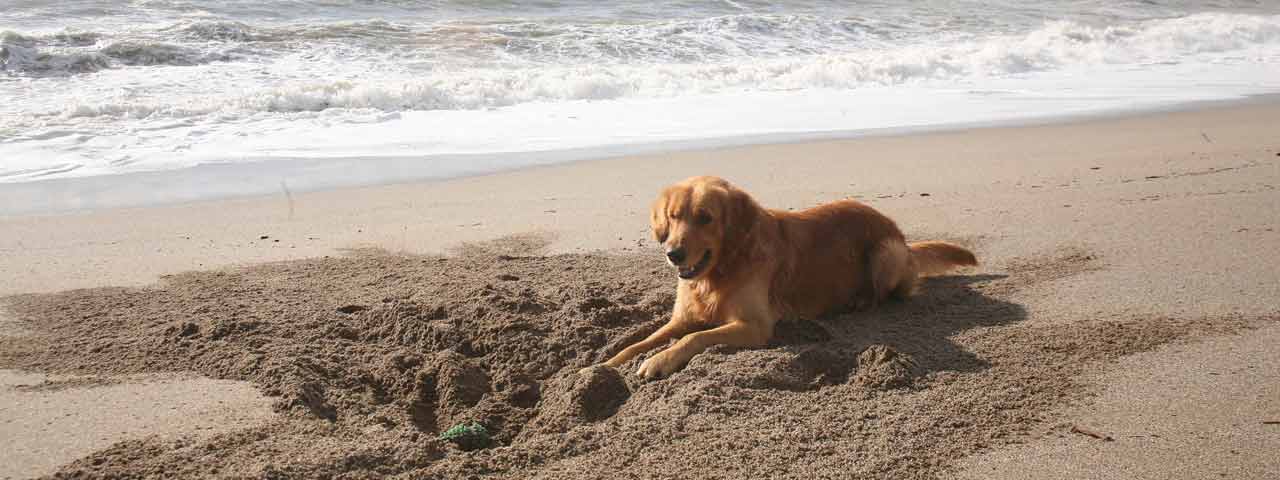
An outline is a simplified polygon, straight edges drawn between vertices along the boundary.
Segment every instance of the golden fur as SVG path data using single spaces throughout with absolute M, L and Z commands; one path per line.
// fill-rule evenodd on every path
M 977 265 L 973 253 L 956 245 L 936 241 L 907 244 L 895 222 L 868 206 L 848 199 L 793 213 L 763 208 L 745 192 L 717 177 L 694 177 L 665 188 L 651 207 L 651 227 L 681 277 L 671 320 L 647 338 L 624 349 L 605 363 L 614 368 L 677 337 L 679 341 L 643 362 L 637 374 L 647 378 L 667 376 L 708 347 L 718 344 L 746 347 L 764 346 L 772 336 L 775 324 L 784 317 L 814 317 L 835 311 L 873 306 L 891 296 L 904 298 L 912 294 L 921 275 L 933 275 L 961 265 Z

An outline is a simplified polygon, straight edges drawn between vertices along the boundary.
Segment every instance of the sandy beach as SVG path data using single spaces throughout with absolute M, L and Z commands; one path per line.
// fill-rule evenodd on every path
M 595 478 L 604 472 L 631 478 L 1263 478 L 1280 470 L 1280 303 L 1280 103 L 1266 97 L 1251 103 L 1055 123 L 658 154 L 571 163 L 458 179 L 133 208 L 0 217 L 0 427 L 4 444 L 27 446 L 17 461 L 0 462 L 0 476 L 178 476 Z M 648 204 L 661 186 L 698 173 L 726 177 L 772 208 L 798 208 L 854 197 L 893 217 L 911 239 L 946 239 L 974 249 L 981 267 L 927 282 L 919 298 L 880 309 L 795 322 L 764 350 L 713 349 L 667 380 L 641 382 L 634 367 L 578 373 L 654 327 L 670 309 L 676 277 L 661 261 L 648 231 Z M 446 428 L 475 420 L 492 431 L 494 445 L 469 452 L 436 437 Z M 46 376 L 99 379 L 46 388 Z M 36 411 L 49 419 L 42 427 L 26 421 Z

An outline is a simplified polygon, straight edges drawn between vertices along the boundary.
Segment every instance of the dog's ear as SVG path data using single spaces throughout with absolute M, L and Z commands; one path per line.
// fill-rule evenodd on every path
M 725 185 L 724 232 L 723 246 L 726 256 L 731 256 L 737 253 L 747 240 L 759 219 L 760 207 L 749 194 L 731 185 Z
M 667 222 L 667 205 L 670 195 L 670 188 L 663 190 L 650 206 L 650 216 L 651 228 L 656 240 L 661 243 L 665 242 L 668 227 Z

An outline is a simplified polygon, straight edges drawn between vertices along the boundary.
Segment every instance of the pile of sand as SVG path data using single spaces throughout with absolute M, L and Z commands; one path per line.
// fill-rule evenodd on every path
M 253 382 L 277 400 L 281 421 L 199 440 L 124 442 L 62 468 L 58 476 L 189 476 L 220 475 L 363 478 L 388 476 L 462 478 L 469 476 L 595 478 L 608 471 L 636 477 L 734 478 L 825 477 L 933 478 L 945 475 L 955 460 L 989 447 L 1022 441 L 1028 434 L 1065 433 L 1057 408 L 1090 394 L 1077 378 L 1106 361 L 1184 337 L 1227 331 L 1249 325 L 1248 319 L 1116 319 L 1079 322 L 1036 322 L 1018 302 L 1031 286 L 1100 268 L 1094 256 L 1075 250 L 1015 261 L 989 274 L 932 278 L 918 298 L 867 312 L 785 323 L 771 347 L 751 350 L 712 348 L 669 379 L 645 383 L 632 376 L 640 358 L 620 370 L 588 368 L 665 322 L 673 300 L 674 278 L 657 255 L 539 255 L 537 239 L 520 238 L 464 247 L 448 257 L 396 255 L 362 250 L 347 256 L 172 276 L 151 288 L 106 288 L 13 297 L 4 302 L 36 335 L 0 341 L 0 365 L 51 372 L 103 375 L 180 371 Z M 479 423 L 493 436 L 493 447 L 467 451 L 437 437 L 442 431 L 467 421 Z

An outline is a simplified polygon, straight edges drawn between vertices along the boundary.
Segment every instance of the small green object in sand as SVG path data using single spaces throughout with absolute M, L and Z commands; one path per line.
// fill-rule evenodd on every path
M 450 441 L 454 443 L 464 450 L 474 450 L 484 448 L 490 445 L 491 439 L 486 428 L 476 422 L 469 424 L 460 424 L 453 427 L 442 433 L 438 439 Z

